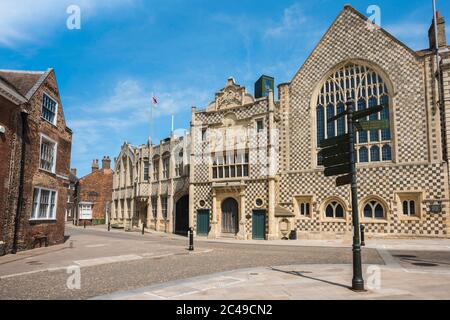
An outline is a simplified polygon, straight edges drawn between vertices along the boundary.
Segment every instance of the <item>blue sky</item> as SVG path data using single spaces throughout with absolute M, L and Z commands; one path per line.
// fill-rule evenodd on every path
M 321 37 L 347 2 L 366 15 L 368 5 L 378 5 L 381 9 L 381 25 L 415 50 L 428 47 L 427 33 L 432 17 L 431 0 L 374 0 L 370 1 L 330 0 L 301 1 L 229 0 L 167 0 L 163 1 L 133 0 L 0 0 L 0 69 L 45 70 L 49 67 L 55 67 L 67 124 L 73 129 L 72 167 L 77 167 L 80 176 L 89 173 L 92 160 L 107 155 L 116 157 L 124 140 L 136 145 L 145 143 L 149 135 L 149 113 L 151 92 L 155 93 L 160 102 L 154 113 L 154 140 L 165 138 L 170 134 L 171 114 L 175 114 L 175 127 L 180 129 L 189 127 L 191 106 L 204 107 L 213 99 L 215 92 L 222 88 L 230 75 L 252 92 L 254 82 L 262 73 L 274 76 L 277 83 L 290 81 Z M 81 7 L 81 30 L 66 29 L 67 7 L 73 3 Z M 448 1 L 436 0 L 443 16 L 450 17 L 450 5 Z M 450 25 L 446 31 L 449 38 Z

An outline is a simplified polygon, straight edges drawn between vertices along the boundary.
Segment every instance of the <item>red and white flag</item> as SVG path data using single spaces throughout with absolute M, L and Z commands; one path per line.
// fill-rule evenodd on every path
M 158 103 L 157 97 L 154 95 L 152 95 L 152 101 L 153 105 L 157 105 Z

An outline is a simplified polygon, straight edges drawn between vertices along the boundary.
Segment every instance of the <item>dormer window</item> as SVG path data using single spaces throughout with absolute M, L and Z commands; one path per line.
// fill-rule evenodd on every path
M 42 104 L 41 117 L 48 122 L 54 125 L 56 125 L 56 118 L 57 107 L 58 105 L 56 101 L 48 96 L 48 95 L 44 93 L 43 98 Z

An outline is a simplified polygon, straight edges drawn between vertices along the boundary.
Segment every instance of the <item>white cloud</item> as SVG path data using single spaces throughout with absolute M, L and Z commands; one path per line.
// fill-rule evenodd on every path
M 410 22 L 402 22 L 400 23 L 386 26 L 385 29 L 399 37 L 411 37 L 422 36 L 427 35 L 428 27 L 430 27 L 425 24 Z
M 2 0 L 0 3 L 0 45 L 13 48 L 23 44 L 36 44 L 50 34 L 59 28 L 61 29 L 66 28 L 66 20 L 68 16 L 66 12 L 67 7 L 72 4 L 80 6 L 81 10 L 82 19 L 87 19 L 97 14 L 102 10 L 108 10 L 134 4 L 135 0 L 38 0 Z
M 281 22 L 273 26 L 268 28 L 265 33 L 265 37 L 279 37 L 285 35 L 287 35 L 292 32 L 302 28 L 308 22 L 308 18 L 305 14 L 300 4 L 296 3 L 291 6 L 284 9 L 284 13 Z
M 73 106 L 66 105 L 67 115 L 71 113 L 73 117 L 67 116 L 68 126 L 73 130 L 73 159 L 75 163 L 88 163 L 100 152 L 99 157 L 107 154 L 111 155 L 112 150 L 118 150 L 125 140 L 136 144 L 143 144 L 147 142 L 145 137 L 139 137 L 137 132 L 150 130 L 150 118 L 151 90 L 146 88 L 154 88 L 154 92 L 158 99 L 158 105 L 153 109 L 154 137 L 163 137 L 165 135 L 157 132 L 158 120 L 164 117 L 168 118 L 172 113 L 177 117 L 190 117 L 190 109 L 192 105 L 205 106 L 211 97 L 209 93 L 192 88 L 186 88 L 179 90 L 161 90 L 162 86 L 145 84 L 135 79 L 125 79 L 117 82 L 110 90 L 110 94 L 95 101 L 91 101 L 89 105 Z
M 429 25 L 424 23 L 407 21 L 400 21 L 399 23 L 384 26 L 385 30 L 386 30 L 394 36 L 406 44 L 406 45 L 415 50 L 423 49 L 428 47 L 428 31 Z
M 165 115 L 175 114 L 190 107 L 195 104 L 206 103 L 209 97 L 207 91 L 186 87 L 180 90 L 176 89 L 172 90 L 159 84 L 146 84 L 134 79 L 124 79 L 117 82 L 111 92 L 110 96 L 105 99 L 103 98 L 91 105 L 82 107 L 86 112 L 104 113 L 108 115 L 124 114 L 137 117 L 131 121 L 142 121 L 142 115 L 149 115 L 151 102 L 152 92 L 158 98 L 158 104 L 154 109 L 154 117 L 156 118 Z

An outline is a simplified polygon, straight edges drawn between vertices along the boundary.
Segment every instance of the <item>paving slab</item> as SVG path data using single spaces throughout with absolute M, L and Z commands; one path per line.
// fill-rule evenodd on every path
M 376 270 L 369 265 L 363 265 L 367 291 L 360 293 L 352 291 L 349 287 L 352 277 L 352 265 L 295 265 L 264 268 L 255 268 L 239 270 L 167 283 L 162 285 L 151 286 L 129 292 L 119 292 L 109 295 L 93 298 L 99 300 L 244 300 L 349 300 L 382 299 L 394 300 L 437 299 L 450 300 L 450 272 L 446 274 L 429 273 L 425 268 L 421 273 L 412 273 L 402 269 L 393 268 L 389 266 L 376 266 Z M 374 280 L 374 273 L 377 273 L 378 278 Z

